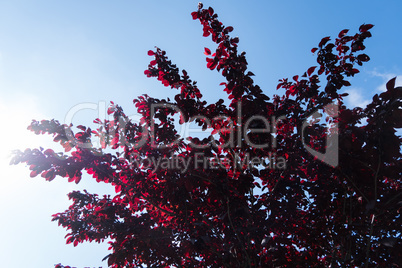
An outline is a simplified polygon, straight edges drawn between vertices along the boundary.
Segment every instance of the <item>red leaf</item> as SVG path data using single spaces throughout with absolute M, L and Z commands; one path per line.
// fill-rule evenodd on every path
M 109 115 L 112 114 L 115 110 L 115 108 L 113 107 L 109 107 L 107 111 L 108 116 Z
M 355 68 L 351 70 L 352 74 L 356 74 L 360 72 L 358 69 Z
M 344 86 L 351 86 L 351 83 L 349 81 L 343 80 L 342 83 Z
M 117 193 L 121 192 L 121 187 L 122 189 L 121 185 L 116 185 L 115 188 L 115 192 Z
M 347 34 L 349 30 L 347 29 L 342 30 L 339 34 L 338 37 L 341 38 Z
M 310 67 L 307 71 L 308 76 L 311 76 L 312 72 L 313 73 L 317 66 L 312 66 L 314 67 Z
M 47 155 L 54 155 L 54 151 L 52 149 L 48 149 L 44 151 L 44 154 Z
M 359 27 L 359 31 L 363 33 L 366 32 L 374 26 L 375 25 L 369 24 L 364 24 Z
M 212 7 L 209 7 L 208 11 L 211 17 L 214 13 L 214 11 Z
M 87 130 L 86 129 L 86 127 L 81 125 L 78 125 L 77 128 L 83 131 Z
M 183 115 L 181 113 L 180 116 L 179 122 L 180 124 L 184 124 L 185 123 L 185 119 Z
M 396 77 L 395 77 L 391 79 L 386 83 L 386 87 L 388 91 L 390 91 L 394 89 L 395 87 L 395 85 Z
M 330 37 L 325 37 L 320 41 L 319 46 L 319 47 L 323 47 L 330 39 Z
M 31 170 L 30 177 L 35 177 L 39 174 L 38 171 L 34 170 L 32 172 Z
M 239 41 L 239 37 L 234 37 L 236 38 L 232 38 L 231 41 L 232 44 L 240 42 Z
M 214 61 L 209 61 L 207 64 L 207 68 L 208 68 L 212 70 L 216 67 L 217 63 Z
M 77 174 L 74 178 L 75 183 L 78 184 L 80 182 L 81 178 L 81 174 Z
M 72 236 L 70 237 L 66 240 L 66 244 L 68 244 L 72 243 L 72 242 L 74 238 Z
M 226 27 L 223 31 L 224 33 L 228 33 L 233 31 L 234 28 L 231 26 Z
M 55 174 L 54 170 L 50 170 L 46 173 L 46 177 L 45 177 L 47 181 L 51 181 L 55 178 L 56 174 Z
M 321 75 L 324 71 L 325 69 L 322 65 L 318 71 L 318 75 Z
M 151 56 L 155 55 L 154 51 L 150 50 L 148 52 L 149 57 L 150 56 Z
M 319 49 L 317 48 L 312 48 L 311 51 L 313 53 L 314 53 Z
M 191 15 L 193 19 L 194 20 L 198 18 L 198 12 L 192 12 Z
M 209 49 L 205 47 L 204 49 L 204 51 L 205 49 L 204 54 L 208 56 L 212 54 L 211 53 L 210 49 Z
M 357 56 L 357 59 L 363 62 L 366 62 L 370 60 L 370 57 L 368 55 L 364 54 L 361 54 Z

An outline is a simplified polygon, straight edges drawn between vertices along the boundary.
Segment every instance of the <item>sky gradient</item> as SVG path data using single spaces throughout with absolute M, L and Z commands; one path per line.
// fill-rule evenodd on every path
M 198 1 L 154 1 L 150 2 L 130 0 L 109 1 L 105 0 L 72 0 L 0 1 L 0 108 L 2 121 L 0 135 L 3 145 L 0 152 L 0 166 L 2 173 L 0 177 L 0 259 L 3 267 L 51 267 L 59 262 L 76 267 L 108 267 L 101 259 L 107 254 L 107 244 L 65 245 L 66 231 L 50 220 L 52 214 L 63 211 L 70 205 L 66 195 L 71 190 L 86 189 L 90 192 L 103 193 L 114 192 L 108 186 L 94 183 L 90 177 L 85 177 L 79 185 L 68 183 L 66 178 L 57 178 L 49 184 L 42 177 L 30 178 L 28 167 L 8 165 L 10 150 L 40 147 L 62 149 L 52 143 L 52 138 L 45 136 L 38 137 L 25 129 L 32 119 L 56 119 L 63 123 L 71 119 L 74 125 L 83 124 L 93 126 L 92 120 L 105 114 L 105 108 L 110 100 L 122 106 L 126 113 L 135 117 L 132 99 L 143 94 L 161 98 L 172 97 L 176 92 L 163 86 L 155 79 L 149 79 L 143 73 L 152 58 L 147 55 L 147 51 L 157 46 L 166 51 L 169 58 L 181 68 L 186 69 L 192 79 L 197 81 L 200 89 L 207 101 L 214 101 L 225 96 L 219 83 L 224 80 L 216 71 L 212 72 L 206 68 L 204 47 L 215 49 L 211 39 L 202 37 L 202 28 L 199 21 L 193 21 L 190 13 L 196 10 Z M 369 23 L 376 25 L 371 31 L 374 36 L 365 42 L 370 61 L 360 68 L 361 73 L 349 81 L 353 85 L 346 90 L 351 95 L 345 99 L 348 106 L 365 106 L 374 94 L 384 91 L 386 80 L 399 75 L 397 84 L 402 85 L 401 19 L 402 2 L 398 0 L 377 2 L 357 1 L 226 1 L 204 1 L 204 6 L 213 6 L 223 24 L 235 27 L 231 35 L 240 37 L 239 51 L 245 50 L 250 69 L 255 75 L 254 80 L 269 97 L 275 93 L 278 79 L 302 74 L 311 66 L 317 65 L 315 57 L 310 51 L 325 36 L 335 37 L 342 29 L 350 29 L 351 33 L 357 32 L 360 24 Z

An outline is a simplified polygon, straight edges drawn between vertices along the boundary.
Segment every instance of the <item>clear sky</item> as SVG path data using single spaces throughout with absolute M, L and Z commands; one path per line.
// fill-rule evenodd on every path
M 51 267 L 60 262 L 77 267 L 107 267 L 106 263 L 100 261 L 107 253 L 107 244 L 99 245 L 85 244 L 75 247 L 65 244 L 64 238 L 66 231 L 50 220 L 52 214 L 63 211 L 70 205 L 65 194 L 75 189 L 86 189 L 90 192 L 106 193 L 111 190 L 106 186 L 95 184 L 88 176 L 78 185 L 67 183 L 65 178 L 57 178 L 50 184 L 40 177 L 30 178 L 28 168 L 22 166 L 8 166 L 10 150 L 53 146 L 50 136 L 37 137 L 25 129 L 32 119 L 57 119 L 63 123 L 71 117 L 74 125 L 87 124 L 105 112 L 104 107 L 111 100 L 123 107 L 128 115 L 135 115 L 132 99 L 142 94 L 163 98 L 174 95 L 174 91 L 164 87 L 155 79 L 146 78 L 143 73 L 151 59 L 146 52 L 156 46 L 165 50 L 173 62 L 187 70 L 193 80 L 197 80 L 200 88 L 206 99 L 212 101 L 224 96 L 219 85 L 223 80 L 218 73 L 207 70 L 203 47 L 215 48 L 209 38 L 203 38 L 201 25 L 190 17 L 190 13 L 196 9 L 198 1 L 188 0 L 175 1 L 101 0 L 16 0 L 10 1 L 0 0 L 0 110 L 1 114 L 0 185 L 0 261 L 2 267 Z M 366 41 L 366 53 L 372 58 L 351 81 L 352 85 L 347 91 L 351 94 L 347 100 L 348 105 L 365 105 L 375 93 L 379 93 L 388 79 L 399 75 L 398 83 L 402 82 L 402 22 L 400 18 L 402 1 L 311 1 L 273 1 L 242 1 L 217 0 L 204 2 L 204 6 L 212 5 L 224 24 L 234 26 L 233 35 L 240 37 L 240 51 L 246 50 L 250 69 L 255 75 L 255 80 L 269 97 L 274 93 L 278 79 L 304 73 L 308 67 L 316 65 L 315 58 L 310 51 L 325 35 L 334 37 L 345 27 L 355 33 L 361 24 L 370 23 L 376 25 L 372 30 L 373 37 Z

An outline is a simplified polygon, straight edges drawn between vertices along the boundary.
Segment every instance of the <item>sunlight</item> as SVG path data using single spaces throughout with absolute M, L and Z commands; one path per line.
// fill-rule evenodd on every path
M 3 142 L 0 153 L 1 169 L 5 168 L 10 162 L 13 151 L 18 149 L 22 151 L 29 147 L 36 148 L 40 146 L 45 146 L 47 147 L 51 144 L 52 140 L 47 137 L 36 135 L 28 130 L 27 129 L 28 125 L 31 123 L 32 119 L 41 119 L 46 118 L 38 110 L 35 106 L 33 101 L 29 101 L 25 98 L 17 102 L 13 102 L 5 103 L 4 101 L 0 101 L 0 111 L 3 116 L 2 121 L 3 128 L 0 132 L 0 138 Z
M 0 235 L 5 242 L 0 247 L 0 252 L 4 252 L 8 255 L 19 254 L 15 251 L 23 252 L 30 261 L 47 261 L 57 263 L 56 260 L 47 260 L 49 255 L 55 256 L 60 252 L 66 252 L 67 257 L 74 255 L 77 259 L 94 258 L 99 254 L 103 256 L 107 254 L 107 244 L 87 244 L 83 247 L 73 247 L 65 244 L 64 237 L 66 233 L 65 229 L 58 227 L 56 223 L 51 221 L 51 215 L 62 211 L 71 204 L 67 197 L 68 192 L 88 186 L 88 182 L 78 186 L 63 179 L 58 179 L 49 183 L 39 175 L 34 178 L 30 178 L 30 169 L 23 164 L 9 165 L 14 149 L 24 150 L 28 148 L 52 148 L 56 151 L 62 151 L 60 146 L 54 142 L 52 136 L 46 135 L 37 135 L 26 129 L 33 119 L 39 120 L 51 118 L 40 111 L 34 96 L 25 95 L 10 101 L 0 100 L 0 111 L 2 115 L 2 127 L 0 133 L 0 137 L 3 143 L 0 149 L 0 168 L 2 172 L 0 178 L 0 214 L 3 220 L 0 224 Z M 6 259 L 1 260 L 7 264 L 7 260 L 14 264 L 15 259 Z M 20 241 L 25 241 L 21 245 Z

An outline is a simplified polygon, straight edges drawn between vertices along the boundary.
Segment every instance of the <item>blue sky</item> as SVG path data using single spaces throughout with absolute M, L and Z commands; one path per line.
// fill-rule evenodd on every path
M 15 0 L 11 1 L 0 1 L 0 107 L 2 123 L 0 134 L 3 145 L 0 154 L 0 165 L 2 172 L 0 179 L 0 258 L 3 267 L 51 267 L 60 262 L 78 267 L 106 267 L 106 263 L 100 261 L 107 253 L 108 245 L 86 244 L 75 247 L 65 244 L 64 237 L 66 231 L 50 220 L 53 213 L 64 211 L 68 206 L 67 193 L 75 189 L 86 189 L 90 192 L 106 193 L 112 190 L 105 185 L 97 185 L 88 176 L 78 185 L 66 183 L 66 179 L 60 178 L 50 183 L 39 177 L 33 179 L 29 177 L 29 170 L 23 166 L 8 166 L 9 150 L 41 147 L 59 148 L 51 143 L 51 137 L 37 137 L 25 129 L 32 119 L 57 119 L 63 123 L 72 116 L 73 125 L 87 124 L 105 112 L 104 107 L 111 100 L 122 106 L 128 115 L 134 115 L 133 98 L 142 94 L 163 98 L 174 95 L 174 91 L 164 87 L 154 79 L 146 78 L 143 73 L 151 59 L 146 52 L 156 46 L 166 50 L 171 60 L 188 71 L 192 79 L 196 80 L 206 99 L 212 101 L 224 96 L 219 85 L 223 80 L 218 73 L 207 70 L 203 47 L 215 48 L 209 38 L 203 38 L 200 22 L 192 20 L 190 13 L 196 9 L 198 1 L 154 1 L 150 2 L 130 0 L 111 1 L 107 0 L 46 0 L 30 1 Z M 234 35 L 240 37 L 240 51 L 246 50 L 250 69 L 256 75 L 254 80 L 269 96 L 274 93 L 278 79 L 303 73 L 308 67 L 316 65 L 315 58 L 310 51 L 325 35 L 335 37 L 339 31 L 346 28 L 356 32 L 361 24 L 370 23 L 376 25 L 372 30 L 373 37 L 366 41 L 366 53 L 372 58 L 351 81 L 352 85 L 349 89 L 348 105 L 365 105 L 375 93 L 379 93 L 388 79 L 398 75 L 402 77 L 402 60 L 401 45 L 402 41 L 400 13 L 402 9 L 402 2 L 397 1 L 221 1 L 204 1 L 204 5 L 213 7 L 225 25 L 235 26 Z

